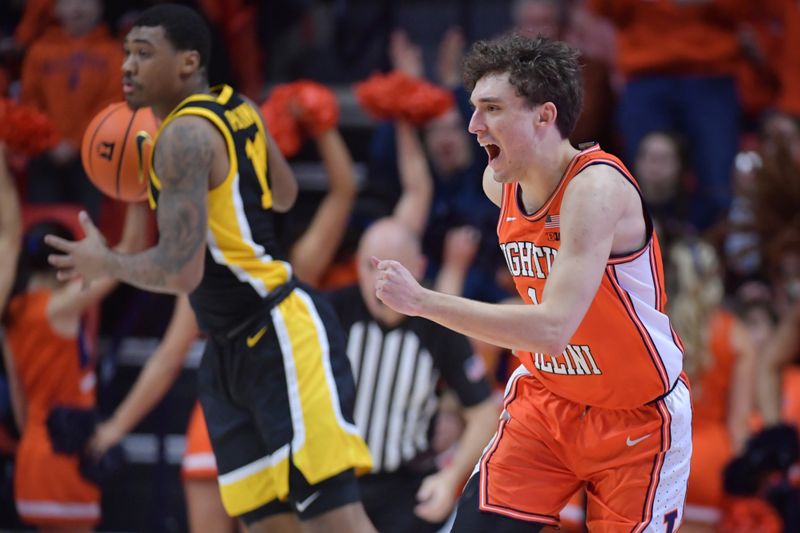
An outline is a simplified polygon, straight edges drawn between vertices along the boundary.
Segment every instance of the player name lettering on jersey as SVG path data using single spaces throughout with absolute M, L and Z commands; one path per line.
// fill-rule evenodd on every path
M 517 277 L 532 277 L 543 279 L 548 277 L 553 262 L 557 254 L 558 250 L 547 246 L 538 246 L 532 242 L 522 241 L 513 241 L 505 243 L 501 243 L 500 246 L 507 263 L 511 275 Z
M 224 113 L 225 117 L 234 131 L 245 129 L 256 123 L 258 117 L 252 106 L 245 102 L 230 110 L 226 110 Z
M 534 364 L 535 368 L 542 372 L 566 375 L 601 375 L 602 371 L 599 369 L 588 345 L 575 345 L 569 344 L 563 352 L 557 356 L 539 353 L 534 353 Z

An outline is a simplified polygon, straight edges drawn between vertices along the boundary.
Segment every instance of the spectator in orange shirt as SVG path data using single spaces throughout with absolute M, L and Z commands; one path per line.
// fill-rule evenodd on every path
M 624 141 L 626 159 L 632 162 L 641 139 L 653 130 L 678 130 L 686 137 L 691 149 L 691 161 L 698 180 L 698 187 L 691 218 L 700 229 L 705 229 L 727 212 L 731 197 L 730 174 L 738 144 L 740 124 L 740 104 L 737 96 L 735 75 L 741 61 L 741 48 L 738 38 L 739 27 L 752 7 L 748 0 L 590 0 L 589 5 L 595 12 L 612 20 L 618 31 L 618 62 L 626 81 L 619 111 L 619 122 Z
M 56 0 L 55 11 L 60 25 L 49 30 L 32 45 L 23 63 L 21 101 L 39 108 L 49 116 L 62 139 L 58 145 L 42 156 L 31 161 L 27 189 L 28 200 L 35 202 L 78 202 L 93 212 L 99 206 L 100 194 L 87 180 L 81 165 L 79 151 L 84 130 L 95 114 L 110 103 L 122 99 L 120 76 L 122 57 L 121 47 L 100 21 L 102 6 L 100 0 Z

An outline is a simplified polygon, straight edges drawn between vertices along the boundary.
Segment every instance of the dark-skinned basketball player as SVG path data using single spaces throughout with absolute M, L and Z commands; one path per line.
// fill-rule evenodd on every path
M 201 328 L 207 332 L 208 342 L 198 374 L 199 394 L 218 465 L 220 491 L 227 513 L 242 519 L 250 531 L 281 531 L 294 511 L 307 532 L 374 532 L 361 506 L 355 473 L 370 468 L 370 454 L 352 421 L 353 381 L 340 328 L 329 306 L 293 278 L 291 266 L 276 245 L 272 212 L 289 210 L 298 192 L 292 173 L 272 141 L 255 106 L 228 86 L 209 88 L 206 71 L 209 49 L 208 29 L 195 10 L 164 3 L 144 11 L 125 38 L 125 60 L 122 67 L 124 93 L 131 108 L 150 106 L 162 122 L 155 139 L 150 168 L 150 203 L 157 211 L 159 238 L 157 245 L 139 254 L 123 255 L 109 250 L 85 212 L 80 217 L 87 236 L 77 243 L 50 236 L 47 242 L 64 253 L 49 258 L 63 280 L 82 278 L 85 284 L 109 276 L 149 291 L 188 295 Z

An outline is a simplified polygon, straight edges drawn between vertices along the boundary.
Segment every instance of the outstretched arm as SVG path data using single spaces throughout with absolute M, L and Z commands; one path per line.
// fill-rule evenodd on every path
M 161 133 L 156 150 L 154 165 L 161 182 L 157 220 L 159 239 L 157 245 L 139 254 L 127 255 L 111 251 L 105 245 L 99 232 L 84 212 L 80 218 L 87 235 L 84 240 L 73 242 L 51 236 L 46 237 L 48 243 L 65 254 L 50 256 L 50 263 L 59 268 L 59 280 L 82 279 L 86 283 L 109 276 L 148 291 L 168 293 L 189 293 L 198 285 L 203 275 L 204 248 L 207 229 L 207 198 L 212 162 L 227 153 L 222 137 L 210 122 L 200 117 L 183 116 L 177 118 Z
M 313 286 L 317 285 L 323 274 L 332 261 L 345 233 L 357 192 L 352 159 L 345 143 L 337 129 L 331 129 L 318 136 L 315 140 L 329 178 L 329 190 L 316 211 L 310 225 L 300 238 L 292 245 L 290 257 L 295 273 L 299 279 Z
M 20 204 L 7 163 L 5 145 L 0 141 L 0 315 L 5 307 L 5 304 L 14 282 L 22 232 Z
M 401 313 L 422 316 L 461 333 L 498 346 L 532 352 L 561 353 L 582 320 L 599 287 L 612 247 L 634 249 L 635 243 L 615 243 L 616 227 L 623 227 L 636 221 L 644 227 L 640 204 L 636 213 L 631 206 L 639 200 L 633 187 L 615 171 L 598 166 L 588 168 L 573 179 L 566 191 L 561 210 L 561 248 L 550 273 L 544 293 L 538 296 L 540 305 L 502 305 L 479 302 L 422 288 L 404 267 L 395 261 L 372 259 L 378 270 L 376 293 L 383 302 Z
M 183 295 L 177 298 L 172 318 L 162 341 L 147 362 L 132 388 L 113 414 L 110 419 L 98 425 L 88 446 L 96 456 L 101 455 L 111 447 L 119 443 L 154 407 L 162 399 L 179 375 L 189 349 L 199 333 L 198 327 L 187 297 Z
M 427 225 L 433 192 L 432 178 L 426 157 L 421 142 L 415 129 L 407 122 L 400 120 L 396 122 L 397 157 L 402 189 L 401 197 L 394 209 L 394 217 L 399 220 L 409 228 L 419 237 L 423 234 Z
M 730 345 L 734 348 L 736 355 L 729 400 L 730 404 L 727 423 L 733 449 L 735 455 L 741 453 L 749 435 L 749 424 L 754 402 L 756 371 L 756 357 L 755 348 L 747 332 L 739 321 L 735 319 L 731 333 Z

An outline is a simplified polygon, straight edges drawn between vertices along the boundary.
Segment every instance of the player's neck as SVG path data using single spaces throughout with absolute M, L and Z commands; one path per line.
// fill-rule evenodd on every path
M 209 85 L 207 81 L 203 79 L 198 79 L 188 83 L 172 98 L 162 104 L 153 104 L 152 109 L 155 116 L 161 120 L 165 118 L 183 101 L 190 96 L 197 94 L 209 94 Z
M 536 159 L 536 164 L 531 166 L 525 176 L 519 181 L 522 192 L 522 198 L 525 208 L 529 213 L 537 211 L 549 198 L 558 185 L 571 161 L 579 151 L 572 146 L 568 139 L 563 139 L 555 148 L 539 149 Z

